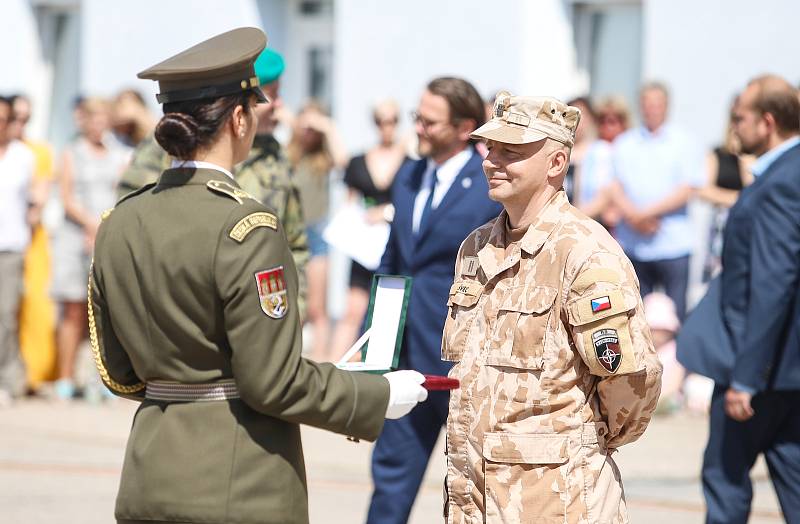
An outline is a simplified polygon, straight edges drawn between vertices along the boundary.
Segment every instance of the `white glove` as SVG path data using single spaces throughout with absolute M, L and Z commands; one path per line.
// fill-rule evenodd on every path
M 426 400 L 428 396 L 428 391 L 421 386 L 425 379 L 421 373 L 411 370 L 401 370 L 387 373 L 383 375 L 388 381 L 390 386 L 390 397 L 385 416 L 388 419 L 398 419 L 406 415 L 415 407 L 417 403 Z

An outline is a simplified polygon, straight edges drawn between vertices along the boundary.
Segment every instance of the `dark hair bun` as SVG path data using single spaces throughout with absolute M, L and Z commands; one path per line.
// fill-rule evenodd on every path
M 198 146 L 198 123 L 193 117 L 187 114 L 175 112 L 176 113 L 166 113 L 161 119 L 157 125 L 154 133 L 156 140 L 163 149 L 172 156 L 179 159 L 190 159 Z

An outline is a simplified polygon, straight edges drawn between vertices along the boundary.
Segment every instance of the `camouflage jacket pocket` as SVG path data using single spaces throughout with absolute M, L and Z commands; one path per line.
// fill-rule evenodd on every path
M 566 513 L 567 487 L 565 465 L 568 461 L 569 436 L 553 434 L 524 434 L 486 433 L 484 437 L 483 450 L 485 482 L 484 496 L 487 523 L 525 522 L 550 523 L 563 523 Z
M 510 289 L 506 292 L 500 305 L 496 322 L 492 331 L 486 363 L 490 365 L 514 367 L 520 369 L 542 369 L 544 360 L 544 348 L 554 302 L 558 293 L 555 288 L 544 286 L 519 286 Z
M 448 299 L 448 314 L 445 321 L 441 349 L 441 356 L 443 360 L 456 362 L 461 360 L 468 338 L 479 310 L 478 304 L 483 293 L 483 287 L 478 281 L 460 281 L 454 283 L 451 287 Z

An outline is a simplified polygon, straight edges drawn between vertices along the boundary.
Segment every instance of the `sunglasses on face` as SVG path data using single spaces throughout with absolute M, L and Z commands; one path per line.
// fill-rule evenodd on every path
M 622 123 L 622 118 L 616 115 L 601 115 L 598 120 L 600 124 L 617 124 Z
M 384 119 L 375 119 L 374 122 L 377 127 L 380 127 L 397 125 L 398 121 L 398 118 L 394 117 L 396 118 Z

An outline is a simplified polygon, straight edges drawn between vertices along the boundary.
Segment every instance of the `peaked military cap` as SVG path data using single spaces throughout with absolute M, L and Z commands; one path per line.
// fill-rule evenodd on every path
M 551 97 L 536 97 L 514 96 L 503 90 L 497 96 L 494 104 L 492 118 L 471 134 L 471 138 L 482 138 L 510 144 L 522 144 L 534 142 L 547 138 L 551 138 L 570 147 L 574 145 L 575 132 L 579 123 L 581 114 L 580 110 Z
M 264 103 L 268 100 L 259 87 L 259 81 L 254 70 L 254 62 L 266 46 L 266 35 L 260 29 L 249 27 L 235 29 L 213 37 L 189 48 L 139 73 L 138 78 L 158 81 L 160 92 L 156 97 L 160 104 L 210 98 L 239 93 L 250 90 Z

